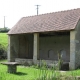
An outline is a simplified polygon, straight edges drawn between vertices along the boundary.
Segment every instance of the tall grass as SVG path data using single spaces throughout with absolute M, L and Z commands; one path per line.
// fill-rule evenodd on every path
M 39 74 L 37 73 L 35 74 L 38 74 L 36 79 L 34 80 L 57 80 L 57 77 L 58 79 L 60 74 L 58 70 L 57 72 L 54 67 L 54 66 L 51 68 L 49 68 L 47 64 L 43 61 L 42 62 L 42 66 L 41 63 L 38 65 L 37 64 L 37 68 L 39 68 Z M 56 69 L 57 69 L 57 68 L 56 67 Z
M 60 63 L 61 60 L 60 60 L 57 67 L 59 68 L 56 68 L 56 66 L 51 67 L 53 68 L 48 68 L 48 65 L 44 63 L 42 64 L 44 65 L 39 66 L 41 65 L 37 65 L 37 68 L 39 68 L 39 73 L 36 72 L 37 77 L 36 78 L 35 80 L 80 80 L 80 78 L 75 77 L 79 74 L 80 70 L 79 72 L 74 71 L 76 72 L 72 71 L 70 71 L 62 73 L 60 70 L 61 64 L 60 65 L 61 61 Z M 49 71 L 50 71 L 50 72 L 49 73 Z

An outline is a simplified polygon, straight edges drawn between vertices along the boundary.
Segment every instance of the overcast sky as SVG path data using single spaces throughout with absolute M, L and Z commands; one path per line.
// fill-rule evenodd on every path
M 41 14 L 53 12 L 66 10 L 80 8 L 80 0 L 0 0 L 0 28 L 3 27 L 4 27 L 4 15 L 5 17 L 5 27 L 7 27 L 11 28 L 18 22 L 20 18 L 28 16 L 36 15 L 37 14 L 36 10 L 36 6 L 34 5 L 40 5 L 39 8 L 39 14 Z

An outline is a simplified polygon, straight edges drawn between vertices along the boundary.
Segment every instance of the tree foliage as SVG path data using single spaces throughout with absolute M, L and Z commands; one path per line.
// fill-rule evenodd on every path
M 6 27 L 4 28 L 0 28 L 0 32 L 3 33 L 8 32 L 10 29 Z

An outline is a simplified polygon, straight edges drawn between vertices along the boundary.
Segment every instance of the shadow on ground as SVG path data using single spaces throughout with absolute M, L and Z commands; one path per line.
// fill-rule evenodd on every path
M 26 73 L 21 72 L 17 72 L 15 73 L 11 73 L 13 74 L 22 76 L 25 75 L 29 75 Z

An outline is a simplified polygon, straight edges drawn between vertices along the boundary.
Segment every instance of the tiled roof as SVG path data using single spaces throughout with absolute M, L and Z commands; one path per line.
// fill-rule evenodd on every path
M 75 29 L 76 26 L 78 21 L 79 21 L 80 15 L 80 8 L 77 9 L 69 10 L 57 12 L 50 13 L 46 14 L 38 15 L 39 16 L 35 15 L 37 16 L 24 17 L 21 19 L 19 21 L 8 33 L 9 34 L 18 34 L 27 33 L 42 32 L 55 31 L 70 30 Z

